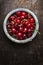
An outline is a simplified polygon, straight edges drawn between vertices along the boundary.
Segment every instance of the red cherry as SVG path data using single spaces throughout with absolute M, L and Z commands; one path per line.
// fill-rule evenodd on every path
M 16 18 L 20 20 L 21 20 L 21 17 Z
M 25 39 L 26 38 L 26 34 L 23 34 L 23 38 Z
M 23 32 L 23 27 L 20 27 L 19 30 L 21 32 Z
M 31 29 L 28 29 L 28 33 L 32 32 L 31 31 Z
M 16 19 L 16 21 L 19 25 L 21 22 L 21 20 L 20 19 Z
M 18 32 L 17 36 L 20 37 L 22 37 L 22 33 L 20 32 Z
M 35 22 L 34 18 L 30 18 L 30 22 L 32 23 L 36 23 Z
M 12 28 L 12 33 L 16 33 L 16 29 L 14 28 Z
M 36 25 L 35 24 L 31 24 L 31 26 L 35 28 Z
M 30 28 L 31 26 L 31 24 L 29 22 L 27 25 L 27 28 Z
M 18 37 L 18 40 L 23 40 L 23 37 Z
M 25 21 L 24 24 L 26 27 L 28 25 L 28 21 Z
M 26 19 L 28 17 L 27 13 L 23 11 L 21 15 L 22 15 L 23 18 L 23 15 Z
M 22 15 L 21 18 L 21 20 L 25 18 L 26 17 Z
M 18 34 L 18 30 L 16 30 L 16 36 Z
M 11 27 L 11 23 L 8 23 L 7 26 L 8 29 L 12 28 Z
M 14 20 L 16 17 L 12 15 L 12 16 L 9 17 L 10 20 Z
M 27 13 L 23 11 L 22 14 L 22 16 L 25 16 Z
M 32 33 L 28 33 L 27 36 L 30 37 L 32 36 Z
M 24 28 L 24 31 L 22 32 L 27 33 L 27 28 Z
M 34 30 L 34 28 L 35 27 L 31 26 L 31 30 Z
M 19 11 L 17 12 L 16 13 L 17 16 L 21 16 L 21 11 Z
M 14 26 L 17 30 L 19 28 L 18 23 L 16 21 Z
M 28 15 L 26 13 L 25 18 L 28 18 Z

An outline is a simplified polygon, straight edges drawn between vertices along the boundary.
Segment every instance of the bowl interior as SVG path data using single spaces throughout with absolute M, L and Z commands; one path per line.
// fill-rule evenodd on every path
M 23 8 L 20 8 L 13 10 L 7 14 L 7 16 L 5 18 L 3 26 L 4 31 L 6 35 L 11 41 L 19 43 L 25 43 L 31 41 L 32 41 L 32 39 L 36 36 L 37 32 L 38 28 L 39 30 L 39 25 L 38 20 L 35 14 L 31 11 L 27 9 Z M 16 12 L 18 11 L 24 11 L 31 14 L 35 20 L 36 25 L 35 28 L 35 29 L 32 36 L 24 40 L 18 40 L 14 38 L 11 36 L 10 35 L 7 30 L 7 29 L 6 25 L 9 17 Z

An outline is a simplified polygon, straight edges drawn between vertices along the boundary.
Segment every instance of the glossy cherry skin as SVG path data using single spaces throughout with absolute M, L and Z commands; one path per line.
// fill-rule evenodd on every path
M 21 22 L 21 20 L 17 18 L 16 21 L 19 25 Z
M 24 15 L 25 18 L 29 18 L 28 17 L 27 13 L 23 11 L 21 15 L 22 15 L 23 18 Z
M 35 22 L 34 18 L 30 18 L 30 22 L 32 23 L 36 23 Z
M 18 37 L 18 40 L 23 40 L 23 37 Z
M 28 29 L 28 33 L 31 33 L 31 29 Z
M 27 38 L 26 37 L 26 34 L 23 34 L 23 39 Z
M 26 17 L 22 15 L 21 18 L 21 20 L 25 18 Z
M 27 25 L 27 28 L 30 28 L 31 26 L 31 24 L 29 22 Z
M 27 13 L 23 11 L 21 15 L 25 16 Z
M 14 28 L 12 28 L 12 33 L 16 33 L 16 29 Z
M 21 16 L 21 11 L 19 11 L 17 12 L 16 13 L 17 16 Z
M 12 16 L 9 17 L 9 20 L 14 21 L 16 17 L 12 15 Z
M 9 29 L 12 27 L 11 23 L 8 23 L 7 26 L 8 30 Z
M 17 30 L 19 27 L 19 26 L 17 22 L 16 21 L 14 26 Z
M 35 27 L 31 26 L 31 30 L 34 30 L 34 28 Z
M 20 32 L 18 32 L 17 36 L 20 37 L 22 37 L 22 33 Z
M 22 32 L 27 33 L 27 28 L 24 28 L 24 31 Z
M 24 28 L 22 27 L 20 27 L 19 30 L 21 32 L 23 32 Z
M 25 21 L 24 24 L 26 27 L 28 25 L 28 21 Z
M 32 33 L 28 33 L 27 36 L 30 37 L 32 36 Z

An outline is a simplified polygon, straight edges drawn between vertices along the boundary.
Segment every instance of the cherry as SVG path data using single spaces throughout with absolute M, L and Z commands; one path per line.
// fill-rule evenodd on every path
M 28 21 L 25 21 L 24 24 L 26 27 L 28 25 Z
M 9 17 L 9 20 L 14 20 L 16 17 L 12 15 L 12 16 Z
M 27 13 L 23 11 L 21 15 L 22 15 L 23 18 L 29 18 L 28 17 Z M 24 16 L 25 17 L 23 17 L 23 16 Z
M 18 30 L 16 30 L 16 36 L 18 34 Z
M 21 32 L 23 32 L 23 27 L 20 27 L 19 30 Z
M 21 20 L 20 19 L 16 19 L 16 21 L 19 25 L 21 22 Z
M 14 28 L 12 28 L 12 33 L 16 33 L 16 29 Z
M 29 22 L 27 25 L 27 28 L 30 28 L 31 26 L 31 24 Z
M 32 33 L 28 33 L 27 36 L 30 37 L 32 36 Z
M 28 15 L 26 13 L 25 18 L 28 18 Z
M 18 40 L 22 40 L 24 38 L 22 37 L 18 37 Z
M 16 13 L 17 16 L 21 16 L 21 11 L 19 11 L 17 12 Z
M 36 23 L 35 22 L 34 18 L 30 18 L 30 22 L 32 23 Z
M 14 26 L 17 30 L 19 27 L 19 26 L 17 22 L 16 21 Z
M 31 29 L 28 29 L 28 33 L 31 32 Z
M 25 18 L 26 17 L 22 15 L 21 18 L 21 20 Z
M 17 19 L 21 20 L 21 17 L 17 17 Z
M 31 30 L 34 30 L 34 28 L 35 27 L 31 26 Z
M 23 38 L 25 39 L 26 38 L 26 34 L 23 34 Z
M 24 31 L 22 32 L 27 33 L 27 28 L 24 28 Z
M 12 28 L 11 27 L 11 23 L 8 23 L 7 26 L 8 29 Z
M 18 32 L 17 36 L 20 37 L 22 37 L 22 33 L 20 32 Z
M 25 16 L 27 13 L 23 11 L 22 14 L 22 16 Z

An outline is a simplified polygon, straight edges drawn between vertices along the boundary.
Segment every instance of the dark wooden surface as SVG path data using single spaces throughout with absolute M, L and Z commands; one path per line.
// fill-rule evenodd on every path
M 0 0 L 0 65 L 43 65 L 43 0 Z M 10 41 L 6 36 L 3 31 L 3 23 L 4 19 L 8 12 L 14 9 L 18 8 L 21 7 L 27 8 L 31 10 L 35 13 L 39 20 L 40 27 L 39 32 L 40 30 L 40 36 L 38 33 L 37 36 L 36 35 L 35 40 L 34 38 L 32 42 L 25 43 L 27 44 L 17 44 Z

